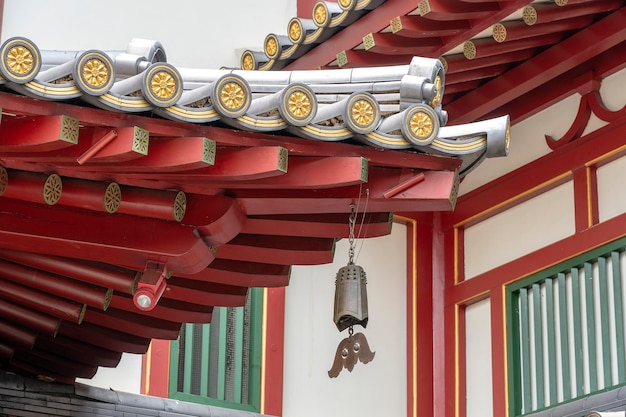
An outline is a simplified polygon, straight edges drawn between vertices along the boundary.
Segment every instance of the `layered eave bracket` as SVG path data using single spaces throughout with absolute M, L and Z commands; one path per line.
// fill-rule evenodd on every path
M 506 155 L 510 130 L 507 117 L 448 128 L 441 102 L 445 81 L 440 61 L 415 58 L 409 66 L 330 73 L 286 72 L 269 77 L 257 72 L 179 70 L 165 62 L 165 54 L 159 43 L 136 41 L 122 54 L 92 50 L 73 54 L 42 52 L 28 39 L 13 38 L 3 43 L 0 53 L 3 88 L 12 92 L 0 92 L 0 312 L 0 367 L 15 372 L 70 383 L 77 377 L 91 377 L 99 366 L 116 366 L 122 352 L 145 353 L 151 338 L 176 339 L 182 323 L 210 322 L 213 306 L 243 306 L 248 288 L 287 286 L 291 266 L 331 263 L 336 239 L 348 237 L 348 216 L 355 205 L 369 237 L 390 234 L 392 212 L 453 210 L 460 177 L 487 157 Z

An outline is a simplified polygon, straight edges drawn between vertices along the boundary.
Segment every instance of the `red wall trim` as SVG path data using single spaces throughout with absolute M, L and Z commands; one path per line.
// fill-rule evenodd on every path
M 265 345 L 264 372 L 261 413 L 277 416 L 282 416 L 283 392 L 283 373 L 284 339 L 285 299 L 285 287 L 279 287 L 277 288 L 268 288 L 265 292 L 265 301 L 266 305 L 265 314 Z
M 493 417 L 506 417 L 508 410 L 508 388 L 507 365 L 506 357 L 507 351 L 505 307 L 504 286 L 491 291 L 490 295 L 491 315 L 491 346 L 502 346 L 504 349 L 496 349 L 492 348 L 492 377 L 493 409 Z
M 169 396 L 169 381 L 170 351 L 170 341 L 164 340 L 153 339 L 148 350 L 142 359 L 142 369 L 141 394 L 156 396 L 166 398 Z

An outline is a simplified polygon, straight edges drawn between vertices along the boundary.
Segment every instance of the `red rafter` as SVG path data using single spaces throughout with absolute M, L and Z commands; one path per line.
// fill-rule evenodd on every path
M 545 83 L 591 58 L 626 40 L 626 25 L 623 24 L 626 18 L 626 9 L 622 8 L 584 30 L 575 34 L 524 63 L 512 69 L 502 76 L 467 94 L 446 106 L 450 119 L 454 123 L 465 123 L 474 121 L 493 111 L 499 107 Z

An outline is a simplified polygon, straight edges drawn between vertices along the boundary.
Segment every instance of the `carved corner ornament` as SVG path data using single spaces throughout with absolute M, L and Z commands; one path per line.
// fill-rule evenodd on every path
M 357 333 L 342 340 L 339 344 L 337 348 L 333 364 L 331 368 L 328 372 L 329 378 L 336 378 L 344 368 L 351 372 L 358 360 L 359 361 L 366 364 L 373 360 L 375 353 L 371 351 L 365 335 L 362 333 Z
M 582 95 L 577 114 L 568 131 L 560 139 L 556 139 L 548 135 L 545 135 L 546 142 L 550 149 L 555 150 L 563 146 L 580 138 L 586 128 L 592 113 L 605 122 L 611 122 L 626 115 L 626 106 L 616 111 L 609 110 L 604 104 L 599 90 L 602 82 L 593 73 L 589 73 L 583 76 L 577 91 Z

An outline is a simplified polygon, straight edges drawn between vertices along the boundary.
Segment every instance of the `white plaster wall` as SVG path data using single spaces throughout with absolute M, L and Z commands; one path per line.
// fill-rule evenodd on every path
M 341 417 L 352 416 L 369 417 L 406 415 L 406 243 L 406 226 L 394 224 L 391 236 L 365 240 L 356 263 L 366 270 L 368 283 L 369 321 L 366 330 L 355 326 L 355 333 L 361 332 L 365 334 L 372 350 L 376 352 L 374 360 L 367 364 L 357 363 L 351 373 L 344 369 L 337 378 L 330 379 L 327 372 L 331 367 L 339 341 L 348 336 L 346 331 L 339 333 L 333 322 L 334 280 L 339 268 L 346 265 L 348 258 L 348 246 L 346 240 L 338 241 L 334 264 L 312 267 L 294 267 L 286 295 L 284 398 L 283 407 L 285 417 Z
M 580 94 L 575 94 L 511 127 L 511 138 L 509 156 L 502 158 L 492 158 L 486 160 L 463 180 L 460 187 L 459 194 L 464 194 L 500 177 L 505 174 L 551 152 L 545 141 L 545 134 L 555 138 L 561 138 L 570 127 L 577 113 L 580 101 Z M 609 110 L 615 111 L 621 109 L 626 103 L 626 68 L 606 78 L 601 85 L 600 91 L 604 103 Z M 607 124 L 592 115 L 584 134 L 588 133 Z
M 491 331 L 490 300 L 487 299 L 465 307 L 466 341 L 466 417 L 489 417 L 493 415 L 492 375 L 491 348 Z
M 569 182 L 492 217 L 465 230 L 465 274 L 468 279 L 508 262 L 570 235 L 575 232 L 573 201 L 573 184 Z
M 601 222 L 626 212 L 626 200 L 624 186 L 624 178 L 626 175 L 626 157 L 621 158 L 601 167 L 597 170 L 598 190 L 598 198 L 599 218 Z
M 240 53 L 242 49 L 262 50 L 264 39 L 268 33 L 286 34 L 288 21 L 296 14 L 296 1 L 288 0 L 257 1 L 253 0 L 208 1 L 200 0 L 188 0 L 175 2 L 158 0 L 110 0 L 99 2 L 80 0 L 6 0 L 2 31 L 2 41 L 14 36 L 23 36 L 29 38 L 41 49 L 85 50 L 90 49 L 113 50 L 124 50 L 131 38 L 143 38 L 161 41 L 167 53 L 168 61 L 179 68 L 192 67 L 217 68 L 224 66 L 239 66 Z

